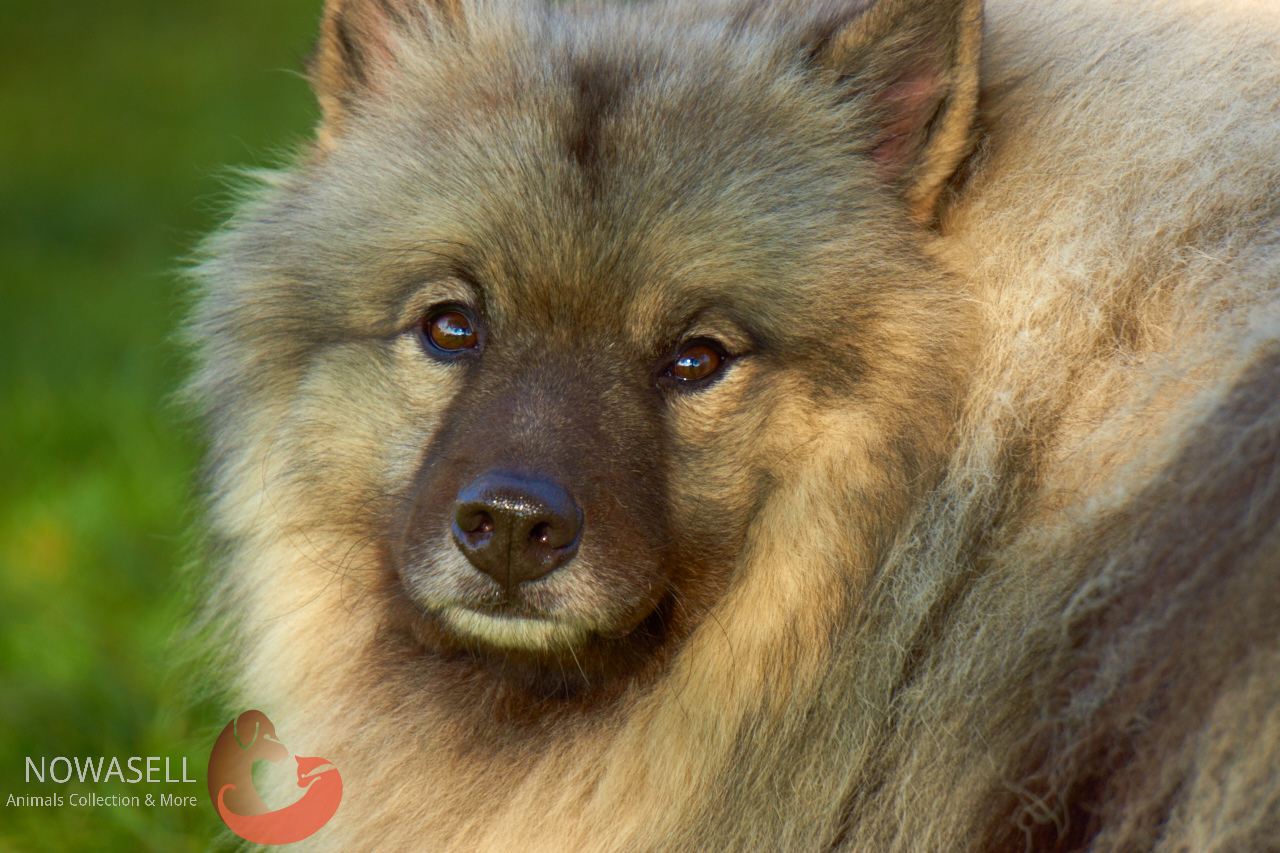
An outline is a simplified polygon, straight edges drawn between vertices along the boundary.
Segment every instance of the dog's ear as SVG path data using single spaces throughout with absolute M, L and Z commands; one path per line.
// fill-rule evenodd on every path
M 932 218 L 939 191 L 971 149 L 978 88 L 979 59 L 982 30 L 982 0 L 875 0 L 862 3 L 831 26 L 814 51 L 815 60 L 841 77 L 867 100 L 874 114 L 876 134 L 870 142 L 870 154 L 882 179 L 898 187 L 914 218 L 926 222 Z
M 396 72 L 407 41 L 438 38 L 456 32 L 463 24 L 462 0 L 326 0 L 318 45 L 308 67 L 309 77 L 321 107 L 322 117 L 318 135 L 322 149 L 331 146 L 342 133 L 345 122 L 360 98 L 383 87 Z

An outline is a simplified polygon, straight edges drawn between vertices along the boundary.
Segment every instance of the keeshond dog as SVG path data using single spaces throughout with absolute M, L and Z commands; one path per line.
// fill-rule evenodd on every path
M 262 708 L 301 751 L 331 757 L 346 785 L 337 816 L 308 843 L 332 850 L 1262 851 L 1280 849 L 1280 13 L 1275 2 L 934 0 L 671 0 L 593 6 L 518 0 L 328 0 L 310 76 L 324 114 L 315 141 L 291 168 L 272 174 L 207 247 L 193 323 L 199 365 L 191 387 L 209 430 L 208 517 L 217 563 L 202 605 L 231 669 L 231 709 Z

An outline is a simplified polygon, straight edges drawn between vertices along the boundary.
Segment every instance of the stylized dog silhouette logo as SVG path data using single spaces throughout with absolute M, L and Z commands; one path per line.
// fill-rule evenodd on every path
M 213 746 L 208 767 L 208 788 L 211 800 L 225 823 L 235 834 L 250 842 L 269 845 L 289 844 L 308 838 L 327 823 L 339 807 L 343 791 L 342 781 L 338 771 L 327 759 L 296 757 L 299 787 L 307 788 L 301 800 L 272 812 L 256 793 L 251 776 L 253 763 L 259 757 L 276 763 L 290 753 L 276 736 L 273 724 L 262 711 L 248 710 L 226 725 Z

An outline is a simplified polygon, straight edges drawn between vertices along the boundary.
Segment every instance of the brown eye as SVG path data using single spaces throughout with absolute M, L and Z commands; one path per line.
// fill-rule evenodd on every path
M 666 375 L 678 385 L 688 383 L 698 383 L 711 377 L 723 367 L 727 359 L 720 349 L 709 342 L 696 342 L 680 351 L 667 370 Z
M 475 323 L 467 314 L 457 308 L 448 308 L 429 315 L 424 324 L 424 330 L 431 345 L 437 349 L 446 353 L 456 353 L 475 348 L 478 344 L 479 338 Z

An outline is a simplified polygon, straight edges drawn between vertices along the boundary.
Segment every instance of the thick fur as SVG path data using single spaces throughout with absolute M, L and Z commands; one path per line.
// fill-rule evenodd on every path
M 614 8 L 352 0 L 329 4 L 313 75 L 325 115 L 316 146 L 268 184 L 210 244 L 194 328 L 201 365 L 191 387 L 210 425 L 210 524 L 222 557 L 204 612 L 233 650 L 235 707 L 259 707 L 288 728 L 297 751 L 329 755 L 348 783 L 340 812 L 309 844 L 326 849 L 1189 851 L 1280 850 L 1280 8 L 1273 2 L 988 1 L 979 75 L 976 4 L 882 0 L 877 4 L 641 4 Z M 621 509 L 605 517 L 621 557 L 586 556 L 565 604 L 607 619 L 636 567 L 662 589 L 661 622 L 607 648 L 597 669 L 568 653 L 506 673 L 492 650 L 429 627 L 433 585 L 454 566 L 423 520 L 447 473 L 487 450 L 458 450 L 459 434 L 545 451 L 564 476 L 609 482 Z M 471 370 L 430 363 L 414 330 L 430 304 L 469 299 L 481 287 L 494 343 Z M 660 394 L 638 370 L 687 332 L 689 319 L 743 352 L 716 383 L 690 394 Z M 525 401 L 502 420 L 485 414 L 501 395 Z

